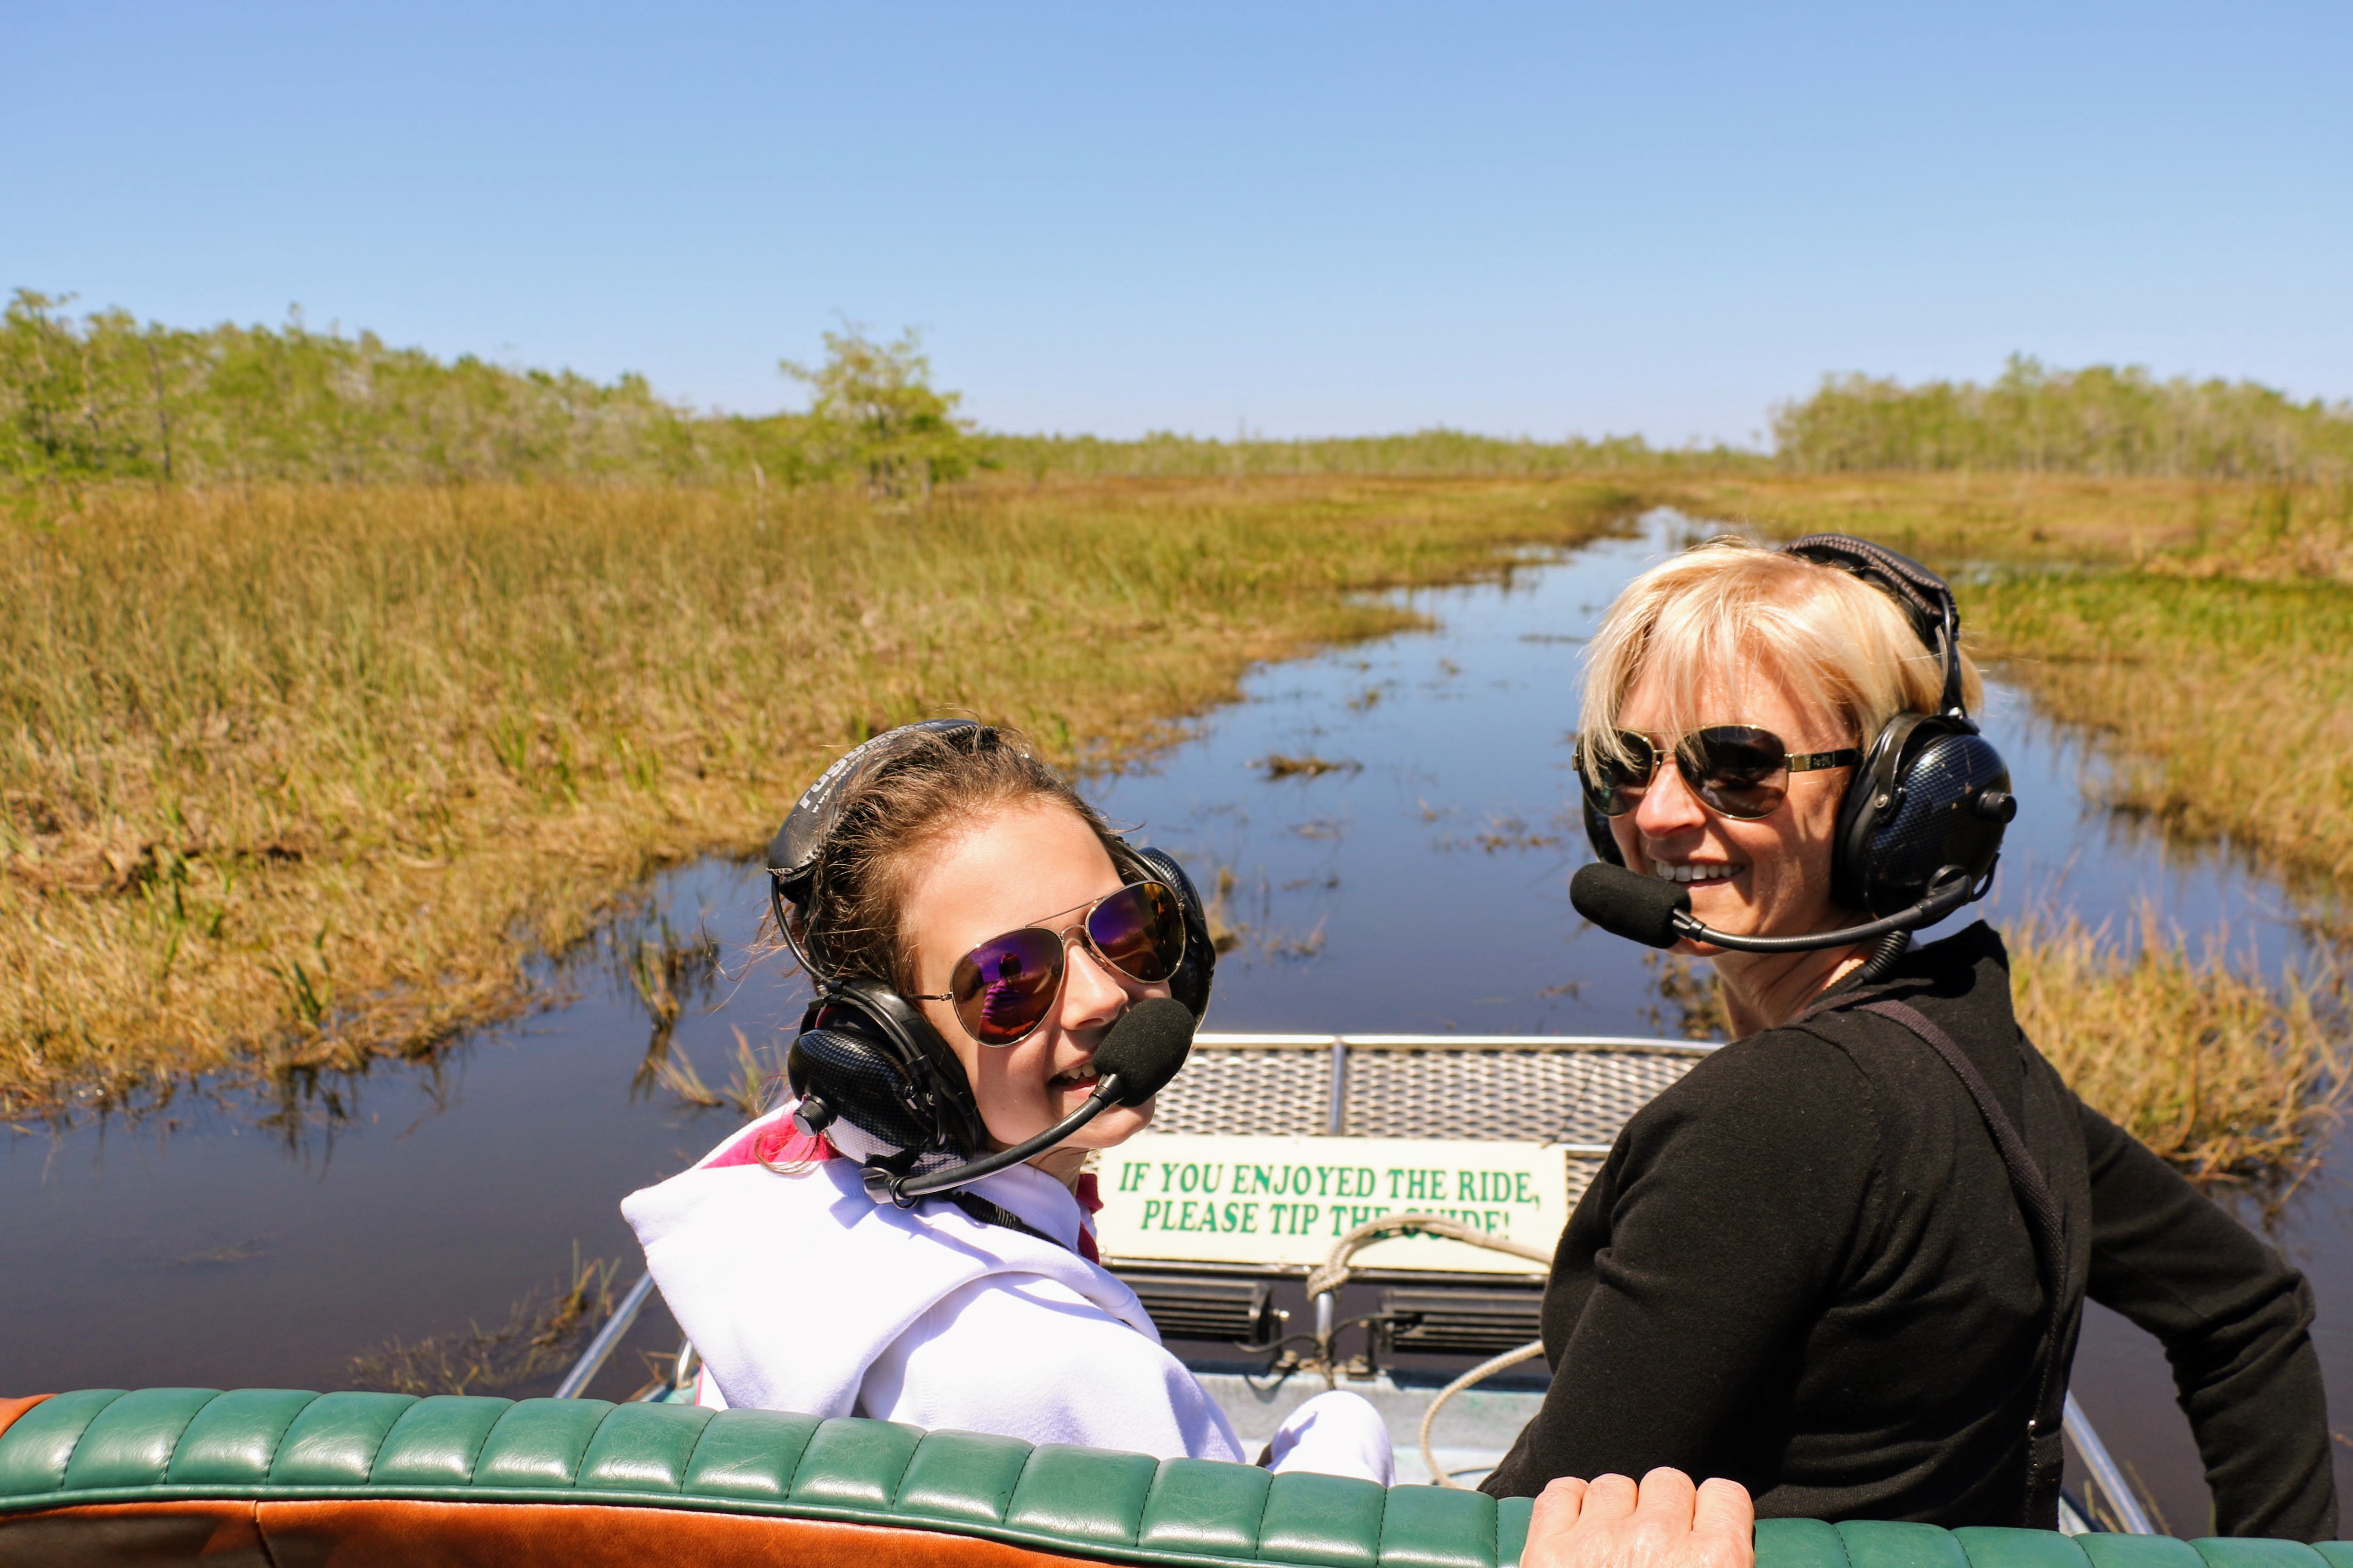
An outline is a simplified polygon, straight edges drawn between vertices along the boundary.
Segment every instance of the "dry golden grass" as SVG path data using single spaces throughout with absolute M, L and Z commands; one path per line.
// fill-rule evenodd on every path
M 2248 959 L 2234 963 L 2219 938 L 2196 956 L 2147 910 L 2133 941 L 2120 942 L 2071 917 L 2029 919 L 2010 933 L 2017 1013 L 2029 1036 L 2084 1099 L 2202 1184 L 2251 1184 L 2274 1202 L 2287 1194 L 2317 1158 L 2353 1085 L 2348 1079 L 2342 977 L 2316 984 L 2291 973 L 2275 989 Z
M 530 1005 L 525 960 L 577 941 L 652 868 L 705 853 L 751 853 L 829 752 L 881 727 L 950 710 L 1016 723 L 1064 762 L 1096 763 L 1170 739 L 1174 721 L 1228 697 L 1250 662 L 1396 628 L 1409 617 L 1364 591 L 1497 571 L 1519 545 L 1580 542 L 1632 511 L 1631 492 L 1590 481 L 1322 479 L 977 488 L 894 512 L 844 495 L 659 489 L 311 487 L 203 494 L 116 489 L 0 526 L 0 1119 L 67 1115 L 78 1104 L 138 1105 L 191 1075 L 231 1069 L 291 1076 L 430 1052 L 457 1031 Z

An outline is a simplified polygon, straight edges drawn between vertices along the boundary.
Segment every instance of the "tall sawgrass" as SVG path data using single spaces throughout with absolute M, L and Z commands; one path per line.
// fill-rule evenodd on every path
M 2015 1000 L 2021 1026 L 2080 1096 L 2201 1184 L 2246 1184 L 2275 1202 L 2289 1193 L 2319 1156 L 2352 1090 L 2341 974 L 2311 979 L 2291 973 L 2274 986 L 2248 958 L 2234 962 L 2221 936 L 2193 955 L 2184 939 L 2147 909 L 2126 937 L 2045 913 L 2021 922 L 2010 931 Z
M 2231 840 L 2279 867 L 2340 887 L 2353 884 L 2353 586 L 2331 582 L 2266 582 L 2147 571 L 2013 574 L 1987 581 L 1968 597 L 1989 647 L 2052 719 L 2088 731 L 2105 769 L 2097 787 L 2114 806 L 2155 818 L 2178 837 Z
M 290 1073 L 431 1049 L 454 1031 L 525 1005 L 524 958 L 574 942 L 649 869 L 698 853 L 750 853 L 828 754 L 888 725 L 954 710 L 1015 723 L 1061 761 L 1091 764 L 1169 739 L 1181 718 L 1229 695 L 1250 661 L 1398 626 L 1406 614 L 1362 591 L 1499 570 L 1519 545 L 1584 541 L 1632 510 L 1634 497 L 1603 485 L 1502 481 L 1296 480 L 966 489 L 894 509 L 828 489 L 273 486 L 201 493 L 115 486 L 0 526 L 0 1114 L 21 1117 L 164 1091 L 181 1074 L 236 1067 Z

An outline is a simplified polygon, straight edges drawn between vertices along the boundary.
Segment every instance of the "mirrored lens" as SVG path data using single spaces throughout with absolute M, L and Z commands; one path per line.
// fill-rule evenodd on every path
M 1088 918 L 1086 929 L 1093 947 L 1105 962 L 1136 981 L 1148 984 L 1167 980 L 1176 971 L 1185 952 L 1185 933 L 1180 910 L 1173 890 L 1155 880 L 1129 886 L 1103 900 Z
M 1744 819 L 1762 818 L 1778 808 L 1787 795 L 1787 745 L 1771 731 L 1750 726 L 1714 726 L 1688 735 L 1678 748 L 1677 764 L 1685 780 L 1706 805 L 1725 816 Z
M 1028 927 L 984 942 L 960 960 L 951 977 L 950 991 L 955 1014 L 975 1040 L 986 1046 L 1011 1045 L 1032 1031 L 1052 1007 L 1061 980 L 1063 944 L 1058 934 Z
M 1655 771 L 1656 752 L 1648 737 L 1629 731 L 1618 731 L 1618 740 L 1629 756 L 1623 760 L 1607 758 L 1588 747 L 1578 773 L 1588 800 L 1604 816 L 1619 816 L 1637 806 Z

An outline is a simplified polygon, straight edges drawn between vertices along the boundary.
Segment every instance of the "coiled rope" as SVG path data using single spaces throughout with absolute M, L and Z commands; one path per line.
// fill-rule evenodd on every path
M 1409 1213 L 1381 1216 L 1351 1230 L 1338 1241 L 1324 1263 L 1308 1274 L 1306 1289 L 1310 1300 L 1338 1290 L 1351 1278 L 1353 1254 L 1375 1241 L 1406 1236 L 1421 1235 L 1478 1247 L 1550 1265 L 1551 1253 L 1490 1235 L 1456 1220 L 1431 1214 Z M 1436 1417 L 1446 1402 L 1491 1375 L 1543 1355 L 1544 1345 L 1540 1339 L 1484 1362 L 1449 1384 L 1433 1397 L 1420 1423 L 1418 1446 L 1435 1485 L 1466 1490 L 1440 1466 L 1431 1439 Z M 1318 1346 L 1329 1379 L 1334 1363 L 1328 1333 Z

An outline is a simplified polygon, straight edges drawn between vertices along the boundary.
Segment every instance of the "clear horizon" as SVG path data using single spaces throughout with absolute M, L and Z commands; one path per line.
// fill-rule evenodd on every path
M 1124 436 L 1366 436 L 1444 426 L 1493 435 L 1758 443 L 1773 403 L 1806 395 L 1826 373 L 1989 380 L 2009 354 L 2264 382 L 2301 398 L 2353 395 L 2353 111 L 2342 89 L 2353 11 L 2313 5 L 1993 8 L 1478 6 L 864 7 L 357 6 L 94 5 L 12 16 L 11 222 L 0 229 L 0 280 L 181 326 L 283 321 L 289 308 L 403 345 L 608 378 L 637 370 L 669 399 L 752 414 L 801 404 L 776 361 L 818 358 L 827 327 L 921 328 L 942 384 L 989 429 Z

